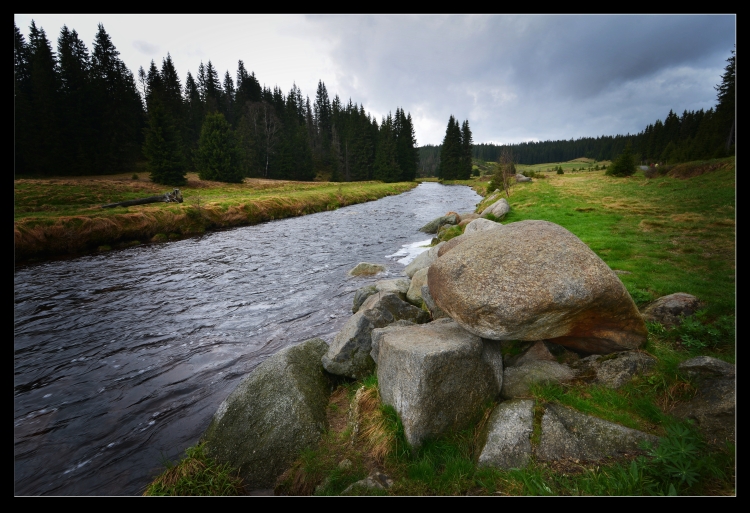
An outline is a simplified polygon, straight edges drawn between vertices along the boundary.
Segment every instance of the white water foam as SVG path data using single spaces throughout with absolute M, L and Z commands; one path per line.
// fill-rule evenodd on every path
M 421 253 L 429 249 L 432 238 L 427 240 L 419 241 L 410 244 L 404 245 L 395 253 L 390 255 L 386 255 L 386 258 L 392 258 L 397 260 L 397 262 L 406 266 L 414 260 Z

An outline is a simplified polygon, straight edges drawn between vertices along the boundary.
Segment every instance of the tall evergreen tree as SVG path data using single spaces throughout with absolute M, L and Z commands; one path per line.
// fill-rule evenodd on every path
M 221 112 L 207 114 L 202 128 L 197 155 L 197 164 L 199 176 L 202 180 L 212 180 L 238 184 L 243 179 L 239 152 L 234 133 Z
M 14 22 L 14 153 L 15 161 L 14 172 L 19 175 L 29 172 L 33 135 L 33 127 L 31 123 L 31 87 L 29 50 L 25 39 Z
M 462 125 L 461 132 L 462 154 L 462 159 L 460 175 L 460 179 L 467 180 L 471 177 L 472 167 L 472 151 L 473 143 L 472 134 L 470 129 L 468 120 L 465 120 Z
M 373 169 L 373 179 L 385 182 L 396 182 L 400 180 L 402 172 L 397 161 L 397 143 L 394 128 L 393 118 L 389 112 L 387 117 L 383 119 L 381 124 Z
M 438 174 L 441 179 L 448 180 L 452 180 L 459 179 L 461 175 L 463 150 L 461 132 L 461 128 L 453 115 L 451 115 L 446 130 L 446 134 L 442 144 Z
M 736 113 L 735 104 L 736 92 L 735 87 L 736 65 L 736 51 L 732 49 L 732 55 L 727 60 L 727 65 L 720 84 L 716 86 L 718 103 L 716 109 L 720 133 L 726 133 L 725 151 L 728 153 L 735 137 Z

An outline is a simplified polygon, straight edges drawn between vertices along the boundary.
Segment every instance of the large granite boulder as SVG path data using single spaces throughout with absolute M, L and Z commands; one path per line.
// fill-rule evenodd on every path
M 438 259 L 428 269 L 428 285 L 432 296 L 438 306 L 467 330 L 481 337 L 496 340 L 546 340 L 587 353 L 603 354 L 637 348 L 645 342 L 647 335 L 645 323 L 627 290 L 614 272 L 583 242 L 563 227 L 546 221 L 523 221 L 504 225 L 501 229 L 489 230 L 472 235 Z
M 428 267 L 438 259 L 438 252 L 440 249 L 446 242 L 441 242 L 436 245 L 421 253 L 410 263 L 405 267 L 404 272 L 409 278 L 413 278 L 414 274 L 421 269 Z
M 434 300 L 429 292 L 429 287 L 426 285 L 421 288 L 421 295 L 424 305 L 429 311 L 433 320 L 441 318 L 446 318 L 449 316 L 437 306 Z
M 321 358 L 329 346 L 321 339 L 312 339 L 297 345 L 283 349 L 263 362 L 244 378 L 230 395 L 222 402 L 202 437 L 209 455 L 221 462 L 226 462 L 239 471 L 247 488 L 272 488 L 276 478 L 288 468 L 303 450 L 316 444 L 327 427 L 326 414 L 331 384 L 321 365 Z
M 531 178 L 519 173 L 518 172 L 515 176 L 516 183 L 517 182 L 531 182 L 532 180 Z
M 735 365 L 717 359 L 712 357 L 700 356 L 682 362 L 678 367 L 679 371 L 686 375 L 697 388 L 696 394 L 691 400 L 678 404 L 672 412 L 676 417 L 691 419 L 695 422 L 708 442 L 712 444 L 720 445 L 727 441 L 735 442 L 736 416 L 736 382 Z
M 575 459 L 597 461 L 610 457 L 614 458 L 641 453 L 640 444 L 644 441 L 658 444 L 658 437 L 597 418 L 557 404 L 549 404 L 546 408 L 541 420 L 541 441 L 536 451 L 537 461 L 550 461 L 564 459 Z
M 367 298 L 376 293 L 396 293 L 401 299 L 405 300 L 410 286 L 410 281 L 403 278 L 397 278 L 399 279 L 379 280 L 373 284 L 362 287 L 356 290 L 353 300 L 352 313 L 356 313 Z
M 693 314 L 701 308 L 703 304 L 699 299 L 692 295 L 680 292 L 664 296 L 659 298 L 645 307 L 643 311 L 643 316 L 645 320 L 652 322 L 658 322 L 667 327 L 672 327 L 680 324 L 682 319 Z
M 357 312 L 347 322 L 335 337 L 326 353 L 322 358 L 324 368 L 330 373 L 355 379 L 359 379 L 371 374 L 375 367 L 375 363 L 370 355 L 371 349 L 371 336 L 373 329 L 387 326 L 399 320 L 406 320 L 416 323 L 422 323 L 430 321 L 430 316 L 427 312 L 404 301 L 394 293 L 383 294 L 377 293 L 368 298 Z
M 478 466 L 482 467 L 487 466 L 505 469 L 526 467 L 531 459 L 532 450 L 530 438 L 533 430 L 534 410 L 534 400 L 524 399 L 501 402 L 493 411 L 488 420 L 487 429 L 484 442 L 477 461 Z
M 481 212 L 481 216 L 485 216 L 488 214 L 493 214 L 496 218 L 500 219 L 510 212 L 510 206 L 506 198 L 501 198 L 488 206 Z
M 377 336 L 377 374 L 379 389 L 383 403 L 394 407 L 403 423 L 406 440 L 414 447 L 420 446 L 425 439 L 439 436 L 453 430 L 464 428 L 470 423 L 486 401 L 495 399 L 502 385 L 502 357 L 497 343 L 485 343 L 478 337 L 464 330 L 456 323 L 449 319 L 441 319 L 427 324 L 380 331 Z

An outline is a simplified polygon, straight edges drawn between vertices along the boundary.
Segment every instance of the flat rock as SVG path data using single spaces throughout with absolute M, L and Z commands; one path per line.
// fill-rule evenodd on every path
M 331 385 L 320 362 L 329 345 L 321 339 L 312 339 L 294 346 L 285 348 L 267 359 L 246 376 L 221 404 L 202 437 L 209 455 L 221 462 L 227 462 L 238 471 L 249 489 L 267 489 L 273 487 L 278 476 L 288 468 L 303 450 L 316 445 L 327 426 L 326 413 Z
M 385 267 L 383 265 L 364 262 L 361 262 L 347 273 L 352 276 L 372 276 L 385 271 Z
M 648 354 L 637 351 L 626 351 L 605 356 L 593 355 L 582 359 L 573 366 L 582 374 L 591 376 L 591 381 L 613 389 L 618 389 L 632 380 L 634 376 L 645 374 L 655 367 L 657 360 Z
M 372 284 L 359 288 L 355 293 L 353 301 L 352 313 L 356 313 L 367 298 L 376 293 L 396 293 L 401 299 L 406 300 L 406 295 L 410 285 L 410 281 L 402 277 L 397 279 L 380 280 Z
M 466 236 L 466 240 L 438 258 L 429 266 L 428 285 L 435 303 L 465 329 L 481 337 L 496 340 L 545 340 L 586 353 L 603 354 L 637 348 L 645 342 L 647 334 L 645 323 L 626 288 L 614 272 L 583 242 L 563 227 L 546 221 L 523 221 L 504 225 L 501 229 L 489 230 Z
M 563 459 L 575 459 L 597 461 L 609 457 L 617 458 L 626 455 L 643 453 L 638 444 L 644 441 L 658 444 L 658 437 L 592 416 L 584 414 L 570 408 L 556 404 L 548 404 L 542 417 L 541 428 L 541 441 L 535 453 L 538 461 L 551 461 Z
M 486 440 L 480 453 L 477 464 L 481 467 L 494 467 L 503 469 L 520 468 L 526 467 L 530 461 L 532 452 L 530 438 L 533 430 L 534 410 L 534 400 L 525 400 L 519 399 L 500 403 L 493 411 L 488 421 Z
M 528 397 L 530 393 L 530 387 L 535 384 L 563 383 L 571 380 L 575 378 L 576 374 L 571 368 L 566 365 L 558 363 L 554 361 L 539 360 L 532 361 L 520 366 L 510 367 L 505 367 L 503 377 L 503 383 L 501 396 L 506 399 Z
M 645 320 L 652 322 L 658 322 L 667 327 L 672 327 L 680 324 L 683 317 L 687 317 L 693 314 L 701 308 L 703 304 L 699 299 L 692 295 L 684 293 L 676 293 L 661 297 L 650 304 L 643 310 L 643 316 Z
M 398 413 L 403 424 L 406 440 L 413 447 L 420 446 L 425 439 L 437 437 L 453 430 L 466 428 L 484 403 L 497 397 L 498 392 L 496 372 L 492 367 L 493 349 L 485 352 L 483 342 L 480 338 L 465 331 L 456 323 L 448 319 L 441 319 L 431 323 L 389 331 L 382 334 L 378 343 L 378 356 L 377 375 L 380 392 L 383 403 L 392 406 Z

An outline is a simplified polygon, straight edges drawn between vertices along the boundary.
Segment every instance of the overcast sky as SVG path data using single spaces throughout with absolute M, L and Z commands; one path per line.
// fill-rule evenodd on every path
M 717 103 L 715 90 L 736 42 L 736 15 L 241 15 L 147 15 L 15 14 L 15 23 L 27 39 L 31 20 L 44 29 L 54 49 L 63 24 L 76 30 L 91 52 L 98 23 L 102 23 L 128 68 L 134 73 L 154 60 L 159 67 L 169 51 L 183 82 L 189 70 L 195 77 L 200 62 L 211 61 L 222 77 L 227 69 L 235 81 L 238 59 L 267 87 L 279 86 L 286 96 L 294 82 L 313 102 L 319 79 L 324 82 L 331 98 L 337 93 L 345 104 L 350 98 L 379 119 L 399 107 L 412 114 L 418 145 L 441 144 L 450 114 L 462 121 L 468 118 L 475 142 L 515 143 L 533 140 L 562 139 L 641 132 L 647 124 L 665 118 L 671 108 L 676 112 L 711 108 Z

